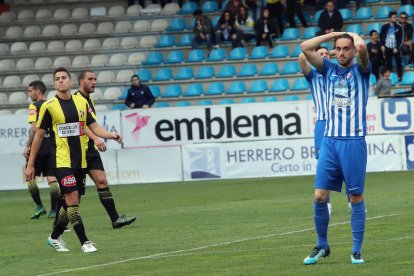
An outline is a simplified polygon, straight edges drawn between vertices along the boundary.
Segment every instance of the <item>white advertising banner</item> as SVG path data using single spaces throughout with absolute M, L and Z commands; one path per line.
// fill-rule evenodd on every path
M 23 154 L 24 148 L 26 144 L 29 134 L 29 130 L 31 126 L 27 121 L 27 115 L 0 115 L 0 154 Z
M 114 132 L 121 133 L 121 120 L 120 113 L 119 109 L 114 111 L 109 111 L 99 112 L 97 115 L 97 123 L 109 132 Z M 107 146 L 108 149 L 121 149 L 122 145 L 112 140 L 107 140 L 106 138 L 105 142 Z
M 183 156 L 183 172 L 185 180 L 221 178 L 266 177 L 302 175 L 310 175 L 315 173 L 317 161 L 313 156 L 314 149 L 313 144 L 313 139 L 293 139 L 289 140 L 280 140 L 255 142 L 221 143 L 190 145 L 182 146 Z M 368 160 L 367 171 L 384 171 L 403 170 L 403 148 L 400 136 L 368 136 L 367 143 Z
M 309 103 L 304 101 L 296 102 L 245 104 L 238 104 L 227 106 L 220 105 L 216 106 L 199 106 L 184 108 L 144 109 L 135 109 L 122 112 L 122 132 L 124 136 L 124 148 L 131 148 L 155 146 L 180 145 L 195 143 L 226 142 L 274 139 L 283 139 L 299 137 L 308 137 L 313 134 L 313 129 L 309 129 L 308 118 Z

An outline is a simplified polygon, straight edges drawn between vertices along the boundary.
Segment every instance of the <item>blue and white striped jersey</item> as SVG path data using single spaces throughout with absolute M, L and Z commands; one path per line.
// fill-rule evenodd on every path
M 322 74 L 325 78 L 327 99 L 327 123 L 325 131 L 325 136 L 332 137 L 362 137 L 366 135 L 366 107 L 368 99 L 369 80 L 371 69 L 371 64 L 368 65 L 368 72 L 363 72 L 357 63 L 348 68 L 343 68 L 339 65 L 324 59 Z
M 308 81 L 313 100 L 315 107 L 317 115 L 317 120 L 326 120 L 326 100 L 325 81 L 323 76 L 315 69 L 311 69 L 309 75 L 305 76 L 306 80 Z

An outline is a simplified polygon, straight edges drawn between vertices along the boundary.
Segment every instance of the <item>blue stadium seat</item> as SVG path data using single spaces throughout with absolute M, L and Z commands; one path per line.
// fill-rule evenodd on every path
M 319 31 L 319 28 L 314 26 L 313 27 L 309 27 L 305 28 L 302 38 L 305 39 L 309 39 L 315 37 L 317 32 Z
M 218 49 L 213 49 L 210 53 L 209 57 L 206 59 L 209 61 L 223 61 L 226 57 L 226 51 L 224 49 L 220 48 Z
M 287 79 L 283 79 L 277 78 L 279 79 L 275 79 L 270 90 L 272 92 L 284 92 L 288 90 L 289 90 L 289 83 Z
M 242 60 L 246 58 L 247 56 L 247 52 L 245 48 L 243 47 L 239 47 L 232 49 L 228 58 L 228 60 Z
M 201 62 L 205 60 L 205 52 L 203 50 L 199 49 L 194 49 L 189 53 L 188 58 L 186 61 L 187 62 Z
M 180 51 L 176 50 L 174 51 L 170 51 L 167 58 L 164 62 L 167 63 L 171 64 L 182 63 L 184 60 L 184 55 L 183 51 Z
M 187 101 L 178 101 L 180 102 L 176 102 L 176 106 L 179 107 L 184 107 L 191 106 L 191 102 Z
M 242 81 L 235 81 L 231 83 L 230 82 L 229 90 L 225 93 L 228 94 L 240 94 L 244 93 L 245 90 L 246 92 L 246 87 L 244 82 Z
M 410 71 L 412 72 L 405 72 L 400 83 L 400 85 L 412 85 L 414 82 L 414 72 Z
M 179 67 L 178 71 L 175 77 L 173 78 L 176 80 L 188 80 L 193 78 L 194 74 L 193 68 L 191 67 Z
M 121 92 L 121 94 L 118 98 L 118 100 L 125 100 L 127 96 L 129 87 L 124 87 Z
M 199 102 L 198 100 L 198 105 L 204 105 L 202 106 L 209 105 L 213 105 L 213 101 L 211 100 L 200 100 Z
M 246 63 L 244 64 L 243 64 L 239 73 L 238 72 L 238 77 L 248 77 L 253 76 L 257 74 L 257 68 L 256 64 L 252 63 Z
M 220 7 L 219 11 L 223 12 L 225 9 L 227 5 L 230 0 L 224 0 L 226 1 L 222 1 L 221 8 Z
M 156 44 L 155 47 L 161 48 L 164 47 L 172 47 L 175 43 L 175 39 L 173 35 L 171 35 L 165 34 L 167 35 L 162 35 L 159 40 Z
M 154 97 L 158 97 L 162 94 L 161 93 L 160 89 L 158 85 L 151 85 L 149 86 L 148 86 L 150 90 Z
M 212 13 L 218 10 L 218 6 L 216 1 L 207 1 L 203 3 L 201 9 L 203 13 Z
M 173 31 L 180 32 L 184 30 L 187 26 L 185 21 L 184 18 L 180 17 L 176 18 L 175 18 L 170 21 L 169 25 L 166 29 L 166 31 Z
M 313 98 L 312 94 L 307 94 L 305 98 L 307 100 L 312 100 L 313 102 Z
M 150 52 L 150 53 L 145 61 L 142 62 L 142 64 L 147 65 L 157 65 L 162 63 L 163 61 L 163 56 L 161 52 L 153 51 L 154 52 Z
M 122 110 L 120 111 L 124 110 L 126 110 L 129 108 L 124 104 L 116 104 L 112 106 L 111 110 Z
M 248 93 L 262 93 L 266 92 L 268 88 L 267 86 L 267 82 L 264 80 L 255 80 L 251 85 L 251 86 L 247 92 Z
M 274 58 L 285 58 L 289 56 L 289 50 L 288 46 L 284 45 L 276 45 L 278 46 L 274 47 L 269 57 Z
M 351 24 L 346 27 L 346 32 L 352 32 L 356 33 L 360 35 L 363 33 L 362 26 L 361 24 Z
M 256 102 L 255 98 L 249 97 L 244 97 L 246 98 L 242 98 L 240 101 L 240 103 L 254 103 Z
M 216 15 L 218 16 L 213 16 L 211 19 L 211 23 L 213 27 L 213 28 L 217 25 L 219 18 L 220 20 L 220 15 Z
M 324 10 L 319 10 L 317 11 L 316 11 L 311 21 L 311 22 L 316 23 L 318 22 L 320 16 L 323 11 Z
M 153 106 L 153 107 L 160 108 L 169 107 L 169 103 L 167 102 L 156 102 Z
M 192 41 L 192 35 L 191 33 L 187 33 L 186 34 L 182 34 L 180 35 L 180 39 L 177 43 L 176 41 L 176 46 L 190 46 Z
M 414 10 L 414 6 L 410 4 L 405 5 L 401 6 L 398 10 L 398 16 L 401 12 L 405 11 L 410 18 L 413 14 Z
M 214 77 L 215 73 L 214 71 L 214 67 L 210 66 L 204 66 L 199 68 L 198 73 L 195 78 L 198 79 L 208 79 Z
M 365 32 L 365 35 L 369 35 L 370 31 L 372 30 L 376 30 L 378 33 L 379 35 L 382 25 L 382 23 L 381 23 L 373 22 L 375 23 L 370 23 L 367 28 Z
M 299 43 L 294 49 L 290 55 L 290 57 L 297 57 L 302 53 L 301 46 Z
M 333 49 L 333 47 L 331 43 L 325 42 L 326 43 L 322 43 L 321 46 L 326 47 L 329 51 Z
M 161 97 L 166 98 L 179 97 L 181 95 L 182 91 L 181 86 L 178 84 L 171 84 L 169 85 L 168 85 L 164 94 L 161 94 Z
M 221 99 L 219 102 L 219 104 L 226 105 L 233 104 L 236 102 L 232 99 Z
M 167 81 L 172 79 L 173 77 L 173 73 L 171 68 L 160 68 L 157 72 L 155 78 L 154 76 L 153 81 Z
M 360 20 L 364 20 L 369 19 L 373 16 L 372 11 L 373 10 L 369 7 L 360 7 L 356 12 L 354 19 Z
M 219 95 L 225 92 L 224 86 L 223 83 L 219 82 L 212 82 L 214 83 L 210 83 L 206 92 L 205 91 L 205 95 Z
M 395 86 L 398 82 L 398 77 L 396 73 L 392 72 L 391 71 L 390 77 L 392 86 Z
M 217 78 L 229 78 L 233 77 L 236 73 L 236 69 L 234 65 L 232 64 L 228 64 L 221 66 L 221 67 L 219 71 L 216 75 Z
M 183 94 L 184 97 L 192 97 L 201 96 L 199 95 L 203 94 L 203 88 L 201 83 L 191 83 L 188 87 L 186 91 Z
M 377 82 L 377 80 L 374 74 L 370 74 L 370 76 L 369 81 L 371 85 L 375 85 Z
M 297 78 L 294 82 L 293 86 L 292 86 L 291 90 L 305 90 L 309 89 L 309 85 L 307 80 L 303 77 L 299 78 Z
M 299 101 L 300 99 L 300 97 L 296 95 L 288 95 L 284 97 L 283 100 L 286 101 Z
M 264 46 L 255 46 L 252 51 L 250 57 L 249 55 L 249 59 L 262 59 L 267 57 L 269 53 L 268 47 Z
M 282 37 L 280 37 L 280 40 L 296 40 L 300 37 L 300 33 L 298 29 L 296 28 L 286 28 L 283 33 Z
M 259 76 L 264 76 L 273 75 L 277 74 L 279 70 L 278 67 L 277 63 L 266 63 L 264 64 L 263 64 L 261 72 L 260 71 Z
M 151 70 L 143 68 L 139 69 L 138 68 L 137 74 L 142 82 L 146 82 L 151 80 L 152 79 L 152 75 Z
M 352 11 L 349 9 L 345 8 L 343 9 L 339 9 L 339 11 L 341 14 L 344 21 L 346 21 L 352 19 Z
M 289 61 L 291 62 L 286 62 L 283 67 L 280 73 L 281 74 L 295 74 L 301 72 L 300 66 L 299 66 L 298 62 L 294 61 Z
M 388 18 L 389 12 L 390 12 L 394 9 L 392 7 L 388 6 L 379 6 L 377 12 L 375 16 L 375 19 L 384 19 Z
M 277 97 L 273 96 L 267 96 L 263 98 L 263 102 L 276 102 L 278 101 Z
M 195 2 L 189 1 L 191 2 L 185 2 L 182 7 L 177 13 L 178 14 L 185 14 L 192 15 L 193 13 L 197 8 L 197 4 Z

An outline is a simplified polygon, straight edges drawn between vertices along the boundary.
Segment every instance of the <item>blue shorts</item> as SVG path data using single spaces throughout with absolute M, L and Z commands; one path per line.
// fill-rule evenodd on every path
M 340 138 L 324 137 L 322 142 L 321 151 L 317 165 L 315 183 L 315 189 L 321 189 L 341 192 L 343 182 L 345 181 L 346 190 L 346 194 L 362 194 L 364 191 L 364 185 L 366 172 L 367 158 L 367 151 L 365 138 Z
M 318 159 L 320 154 L 321 144 L 322 146 L 322 141 L 324 137 L 324 133 L 326 124 L 326 120 L 317 120 L 315 124 L 314 135 L 315 156 L 316 159 Z

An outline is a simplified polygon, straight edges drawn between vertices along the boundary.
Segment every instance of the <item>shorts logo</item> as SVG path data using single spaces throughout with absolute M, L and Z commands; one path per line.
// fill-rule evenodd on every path
M 218 148 L 205 148 L 193 150 L 190 153 L 190 162 L 191 178 L 194 179 L 219 178 L 221 178 L 220 156 L 220 152 Z
M 396 98 L 394 99 L 386 99 L 381 102 L 381 117 L 382 126 L 384 130 L 389 130 L 393 131 L 398 130 L 406 130 L 410 129 L 411 125 L 411 104 L 409 100 L 401 98 Z
M 76 186 L 76 178 L 72 175 L 71 175 L 64 177 L 61 181 L 61 185 L 65 187 L 71 187 Z

